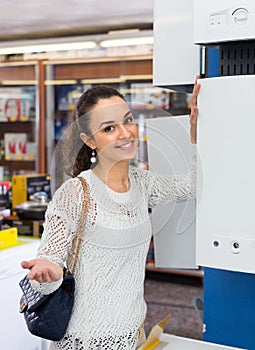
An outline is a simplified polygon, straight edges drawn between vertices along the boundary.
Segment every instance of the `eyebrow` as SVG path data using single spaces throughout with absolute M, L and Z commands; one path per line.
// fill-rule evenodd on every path
M 105 125 L 113 124 L 116 122 L 113 120 L 108 120 L 110 121 L 105 121 L 100 124 L 99 129 L 104 125 L 107 124 Z M 131 111 L 128 111 L 128 112 L 124 114 L 123 119 L 125 119 L 130 113 L 131 115 Z

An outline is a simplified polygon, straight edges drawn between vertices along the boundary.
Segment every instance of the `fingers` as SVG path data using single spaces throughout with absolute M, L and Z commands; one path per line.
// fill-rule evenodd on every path
M 197 99 L 201 86 L 198 82 L 198 79 L 201 77 L 197 75 L 196 78 L 195 83 L 193 88 L 192 99 L 192 108 L 197 107 Z
M 192 104 L 190 118 L 190 131 L 191 141 L 192 143 L 196 143 L 197 139 L 197 122 L 198 114 L 197 99 L 201 86 L 198 82 L 201 76 L 197 75 L 193 89 L 192 98 Z
M 35 260 L 26 261 L 22 261 L 21 264 L 22 268 L 30 270 L 27 276 L 31 280 L 35 279 L 39 282 L 48 282 L 49 280 L 49 276 L 48 269 L 42 269 L 40 266 L 40 261 L 37 259 L 33 259 Z
M 190 115 L 190 122 L 191 126 L 196 126 L 198 114 L 198 107 L 196 106 L 194 106 Z
M 192 99 L 192 105 L 190 119 L 191 119 L 191 123 L 196 123 L 197 118 L 198 114 L 197 99 L 201 86 L 202 85 L 198 83 L 199 75 L 197 75 L 196 78 L 195 83 L 193 88 Z
M 63 273 L 63 269 L 59 266 L 45 259 L 36 259 L 28 261 L 23 261 L 21 262 L 21 266 L 25 269 L 29 269 L 28 278 L 31 280 L 36 280 L 40 283 L 49 282 L 58 280 L 62 277 Z
M 35 262 L 35 260 L 31 260 L 29 261 L 22 261 L 21 264 L 22 268 L 25 269 L 30 269 L 34 266 Z
M 50 273 L 48 269 L 43 269 L 45 270 L 33 271 L 32 269 L 28 275 L 28 278 L 31 280 L 35 280 L 39 282 L 40 283 L 51 282 L 52 280 L 50 276 Z

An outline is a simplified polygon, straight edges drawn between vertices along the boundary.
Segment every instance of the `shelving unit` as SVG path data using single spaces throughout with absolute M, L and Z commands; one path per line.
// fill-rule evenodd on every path
M 33 140 L 34 138 L 34 126 L 32 121 L 20 122 L 21 121 L 11 122 L 1 122 L 0 120 L 0 139 L 3 140 L 4 138 L 4 134 L 7 133 L 26 133 L 28 136 L 28 140 Z M 0 166 L 4 166 L 4 167 L 8 168 L 10 174 L 12 174 L 23 169 L 28 171 L 29 170 L 34 171 L 32 170 L 36 169 L 36 164 L 35 160 L 12 160 L 0 159 Z
M 16 91 L 14 99 L 21 97 L 25 94 L 31 96 L 31 105 L 29 111 L 29 115 L 27 115 L 25 120 L 19 119 L 12 121 L 5 120 L 3 115 L 0 120 L 0 139 L 3 140 L 6 133 L 12 133 L 16 134 L 23 133 L 27 136 L 27 141 L 36 143 L 36 154 L 33 160 L 15 159 L 8 159 L 3 153 L 0 160 L 0 166 L 6 167 L 10 178 L 14 173 L 31 172 L 44 173 L 45 169 L 44 150 L 45 146 L 44 123 L 43 108 L 41 103 L 41 99 L 43 95 L 44 85 L 41 81 L 42 76 L 41 71 L 43 67 L 40 61 L 31 61 L 29 62 L 14 62 L 0 63 L 0 96 L 5 92 Z M 10 98 L 13 96 L 10 92 Z
M 186 269 L 160 268 L 149 266 L 147 266 L 146 269 L 147 273 L 153 274 L 170 275 L 168 274 L 182 276 L 202 280 L 204 276 L 204 273 L 202 269 L 201 268 L 197 269 Z

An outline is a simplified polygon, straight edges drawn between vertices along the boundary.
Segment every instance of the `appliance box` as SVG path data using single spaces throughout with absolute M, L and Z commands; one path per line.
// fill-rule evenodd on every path
M 25 175 L 14 175 L 12 178 L 12 206 L 13 208 L 17 205 L 25 202 L 29 200 L 31 195 L 32 195 L 36 192 L 46 192 L 49 200 L 51 197 L 50 180 L 50 176 L 45 174 L 27 174 Z

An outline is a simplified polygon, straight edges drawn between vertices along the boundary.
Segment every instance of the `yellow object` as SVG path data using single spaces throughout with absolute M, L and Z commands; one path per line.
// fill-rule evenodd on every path
M 151 343 L 144 348 L 143 346 L 142 349 L 143 350 L 143 349 L 150 350 L 151 350 L 155 348 L 160 342 L 160 340 L 158 339 L 155 340 L 151 342 L 153 343 Z
M 14 246 L 17 245 L 18 239 L 18 232 L 17 228 L 13 228 L 15 227 L 7 229 L 1 230 L 0 231 L 0 249 L 1 249 Z
M 12 207 L 14 208 L 15 206 L 25 202 L 29 200 L 31 195 L 32 195 L 36 192 L 42 191 L 47 193 L 49 196 L 50 190 L 50 177 L 49 175 L 39 174 L 27 174 L 23 175 L 14 175 L 12 178 Z
M 170 315 L 169 315 L 167 316 L 163 319 L 163 320 L 158 323 L 158 324 L 162 330 L 162 333 L 165 328 L 170 318 Z
M 164 330 L 170 318 L 170 315 L 168 315 L 161 321 L 153 327 L 141 349 L 142 350 L 151 350 L 155 348 L 160 342 L 160 337 Z

